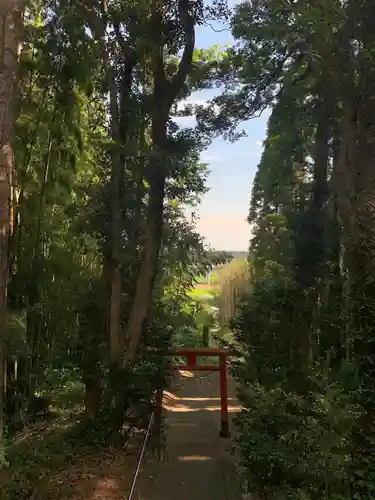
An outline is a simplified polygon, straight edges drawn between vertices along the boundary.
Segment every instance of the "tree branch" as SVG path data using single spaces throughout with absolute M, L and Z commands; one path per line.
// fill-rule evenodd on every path
M 170 101 L 170 105 L 180 92 L 184 84 L 186 78 L 192 67 L 192 62 L 195 45 L 195 37 L 194 20 L 189 11 L 189 0 L 179 0 L 179 11 L 180 23 L 184 28 L 185 46 L 178 70 L 170 83 L 170 90 L 169 95 Z

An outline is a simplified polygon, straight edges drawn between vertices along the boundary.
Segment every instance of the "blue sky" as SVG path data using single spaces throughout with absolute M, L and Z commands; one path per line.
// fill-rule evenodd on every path
M 200 218 L 197 224 L 197 229 L 215 249 L 236 250 L 246 250 L 249 244 L 250 234 L 250 228 L 246 220 L 249 208 L 249 200 L 252 183 L 262 150 L 262 142 L 265 137 L 268 114 L 264 114 L 260 117 L 253 119 L 241 126 L 247 132 L 247 136 L 234 143 L 230 143 L 221 138 L 216 139 L 206 151 L 202 154 L 201 159 L 208 164 L 211 172 L 208 180 L 209 192 L 203 197 L 199 212 Z M 226 44 L 234 42 L 229 31 L 215 32 L 211 27 L 200 27 L 196 34 L 196 45 L 199 49 L 218 44 Z M 214 95 L 214 91 L 206 90 L 195 94 L 187 101 L 194 102 L 207 100 Z M 178 118 L 181 124 L 190 125 L 193 118 Z M 233 5 L 238 2 L 228 0 Z M 223 28 L 223 26 L 213 25 L 217 28 Z

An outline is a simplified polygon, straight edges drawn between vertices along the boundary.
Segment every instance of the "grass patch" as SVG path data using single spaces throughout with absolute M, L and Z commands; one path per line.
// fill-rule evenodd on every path
M 197 298 L 201 299 L 205 297 L 209 298 L 207 299 L 209 300 L 215 296 L 215 294 L 216 288 L 195 288 L 189 292 L 189 296 L 194 299 L 198 299 Z

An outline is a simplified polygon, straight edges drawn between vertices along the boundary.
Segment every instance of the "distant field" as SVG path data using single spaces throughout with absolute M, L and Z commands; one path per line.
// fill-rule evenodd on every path
M 243 266 L 247 259 L 241 258 L 235 258 L 231 263 L 227 264 L 220 265 L 213 269 L 210 274 L 198 276 L 196 280 L 196 284 L 189 294 L 192 298 L 208 295 L 217 295 L 220 289 L 219 285 L 220 279 L 220 275 L 224 275 L 229 266 L 231 268 L 238 266 Z M 210 282 L 207 281 L 210 277 Z M 237 252 L 240 254 L 242 252 Z
M 220 275 L 223 271 L 228 265 L 232 266 L 235 264 L 241 265 L 245 262 L 247 262 L 247 258 L 242 257 L 247 254 L 244 252 L 237 252 L 239 257 L 234 258 L 231 263 L 219 265 L 212 270 L 211 272 L 206 275 L 199 275 L 196 279 L 197 286 L 204 285 L 210 285 L 217 284 L 220 279 Z M 209 279 L 210 283 L 207 283 Z

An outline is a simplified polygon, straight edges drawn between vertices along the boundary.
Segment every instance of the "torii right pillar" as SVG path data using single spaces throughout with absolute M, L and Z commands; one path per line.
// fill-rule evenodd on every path
M 228 401 L 228 387 L 227 364 L 227 353 L 219 353 L 219 364 L 220 382 L 221 416 L 221 426 L 220 435 L 222 438 L 226 438 L 230 437 L 229 426 Z

